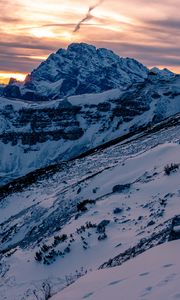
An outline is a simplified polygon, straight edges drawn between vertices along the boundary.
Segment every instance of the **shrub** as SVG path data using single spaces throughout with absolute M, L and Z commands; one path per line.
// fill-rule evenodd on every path
M 85 200 L 77 204 L 77 210 L 83 212 L 87 211 L 87 209 L 86 205 L 89 204 L 94 204 L 95 206 L 96 201 L 95 200 L 91 200 L 87 199 L 88 200 Z
M 97 232 L 100 233 L 105 233 L 106 227 L 110 222 L 109 220 L 104 220 L 100 222 L 97 226 Z
M 42 253 L 43 252 L 47 252 L 49 250 L 50 246 L 47 246 L 45 243 L 41 248 Z
M 98 237 L 98 240 L 101 241 L 107 239 L 107 235 L 108 234 L 104 233 Z
M 115 193 L 121 193 L 129 189 L 130 189 L 131 185 L 129 182 L 128 184 L 116 185 L 113 187 L 112 192 Z
M 35 255 L 35 259 L 40 262 L 42 259 L 42 252 L 40 251 L 38 252 L 36 252 Z
M 58 244 L 63 242 L 68 238 L 66 234 L 64 234 L 60 236 L 54 236 L 54 239 L 53 246 L 57 246 Z
M 64 253 L 69 253 L 71 251 L 69 246 L 68 246 L 64 249 Z
M 114 214 L 118 214 L 122 213 L 123 210 L 120 208 L 115 208 L 113 211 Z
M 168 176 L 174 171 L 178 169 L 179 169 L 179 165 L 177 164 L 170 163 L 172 164 L 170 165 L 166 165 L 164 168 L 165 175 L 169 175 Z

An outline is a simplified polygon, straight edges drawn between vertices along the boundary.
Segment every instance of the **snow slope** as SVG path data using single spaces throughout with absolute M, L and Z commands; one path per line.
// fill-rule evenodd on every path
M 172 223 L 176 215 L 180 215 L 180 210 L 179 206 L 180 196 L 179 184 L 180 180 L 180 169 L 175 170 L 170 176 L 165 175 L 164 168 L 167 164 L 175 163 L 179 165 L 180 137 L 180 125 L 164 128 L 156 133 L 138 137 L 126 144 L 121 143 L 87 157 L 68 162 L 60 171 L 45 178 L 19 192 L 10 195 L 1 200 L 0 205 L 1 273 L 0 299 L 16 300 L 29 299 L 39 299 L 44 300 L 60 291 L 56 299 L 65 299 L 66 291 L 61 290 L 84 274 L 94 271 L 101 267 L 116 266 L 133 257 L 139 250 L 144 251 L 161 243 L 165 243 L 169 240 L 172 228 Z M 146 256 L 142 255 L 142 265 L 140 257 L 133 261 L 137 267 L 131 278 L 131 261 L 128 265 L 126 276 L 121 276 L 121 268 L 105 271 L 97 271 L 103 276 L 98 286 L 103 286 L 107 293 L 114 288 L 119 288 L 120 281 L 117 285 L 113 282 L 123 279 L 137 286 L 136 292 L 141 294 L 143 299 L 151 299 L 144 289 L 152 285 L 152 296 L 161 291 L 160 287 L 169 280 L 176 286 L 173 297 L 179 293 L 177 284 L 178 274 L 175 265 L 173 265 L 173 272 L 169 274 L 170 267 L 162 267 L 164 265 L 176 262 L 174 253 L 173 258 L 165 256 L 159 265 L 151 263 L 152 267 L 148 264 L 143 263 Z M 86 285 L 86 279 L 82 279 L 85 283 L 84 289 L 77 283 L 76 299 L 92 297 L 97 300 L 101 298 L 103 290 L 98 290 L 94 283 Z M 87 211 L 77 211 L 77 205 L 87 199 L 97 201 L 87 205 Z M 101 232 L 101 226 L 97 226 L 106 220 L 105 232 Z M 35 260 L 36 253 L 40 251 L 42 256 L 40 261 Z M 170 246 L 166 244 L 164 251 L 173 247 L 175 252 L 177 246 Z M 124 294 L 130 292 L 127 284 L 123 290 Z M 150 280 L 147 274 L 137 278 L 142 273 L 150 272 Z M 58 240 L 63 234 L 68 236 L 62 241 Z M 152 251 L 152 255 L 147 253 L 152 258 L 156 253 Z M 72 292 L 67 290 L 67 297 Z M 142 279 L 142 285 L 137 287 Z M 154 278 L 157 279 L 157 283 L 153 282 Z M 45 243 L 45 250 L 41 250 Z M 159 273 L 154 276 L 157 269 Z M 93 272 L 90 278 L 94 278 Z M 158 289 L 154 287 L 159 284 Z
M 78 300 L 82 299 L 101 300 L 107 300 L 111 299 L 116 300 L 139 300 L 143 299 L 150 300 L 163 300 L 165 299 L 172 300 L 180 298 L 180 288 L 179 284 L 180 280 L 180 262 L 179 258 L 180 242 L 179 240 L 156 247 L 125 263 L 119 267 L 93 272 L 77 281 L 77 282 L 57 295 L 51 298 L 54 300 Z

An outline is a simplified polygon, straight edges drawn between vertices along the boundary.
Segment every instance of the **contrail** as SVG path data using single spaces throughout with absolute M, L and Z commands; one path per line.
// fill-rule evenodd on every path
M 91 19 L 92 18 L 93 18 L 92 14 L 90 13 L 103 2 L 105 1 L 103 0 L 99 0 L 97 3 L 89 7 L 88 11 L 85 17 L 79 22 L 78 23 L 75 27 L 76 28 L 72 31 L 75 33 L 79 31 L 81 27 L 82 24 L 87 21 Z

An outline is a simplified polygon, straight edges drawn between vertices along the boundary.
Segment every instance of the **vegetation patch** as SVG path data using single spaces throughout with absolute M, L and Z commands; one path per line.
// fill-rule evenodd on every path
M 179 168 L 179 164 L 175 164 L 171 163 L 170 165 L 166 165 L 164 168 L 165 175 L 167 175 L 167 176 L 171 175 L 171 173 L 178 170 Z
M 87 199 L 77 204 L 77 211 L 79 212 L 83 212 L 87 211 L 87 206 L 88 204 L 93 205 L 91 204 L 95 205 L 96 203 L 96 201 L 95 200 L 91 200 Z

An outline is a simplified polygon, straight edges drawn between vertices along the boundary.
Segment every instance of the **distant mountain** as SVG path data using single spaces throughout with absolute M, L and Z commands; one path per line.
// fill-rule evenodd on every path
M 4 84 L 0 84 L 0 95 L 1 97 L 4 93 L 4 90 L 6 85 Z
M 12 80 L 5 90 L 5 96 L 9 97 L 26 99 L 31 100 L 45 100 L 56 99 L 72 95 L 77 95 L 89 93 L 100 93 L 112 89 L 131 85 L 134 83 L 144 82 L 148 75 L 148 69 L 137 61 L 129 58 L 122 58 L 118 56 L 111 51 L 103 48 L 97 49 L 93 46 L 82 43 L 78 44 L 72 44 L 66 49 L 60 49 L 55 54 L 51 54 L 46 61 L 40 64 L 40 66 L 27 76 L 25 81 L 22 85 Z

